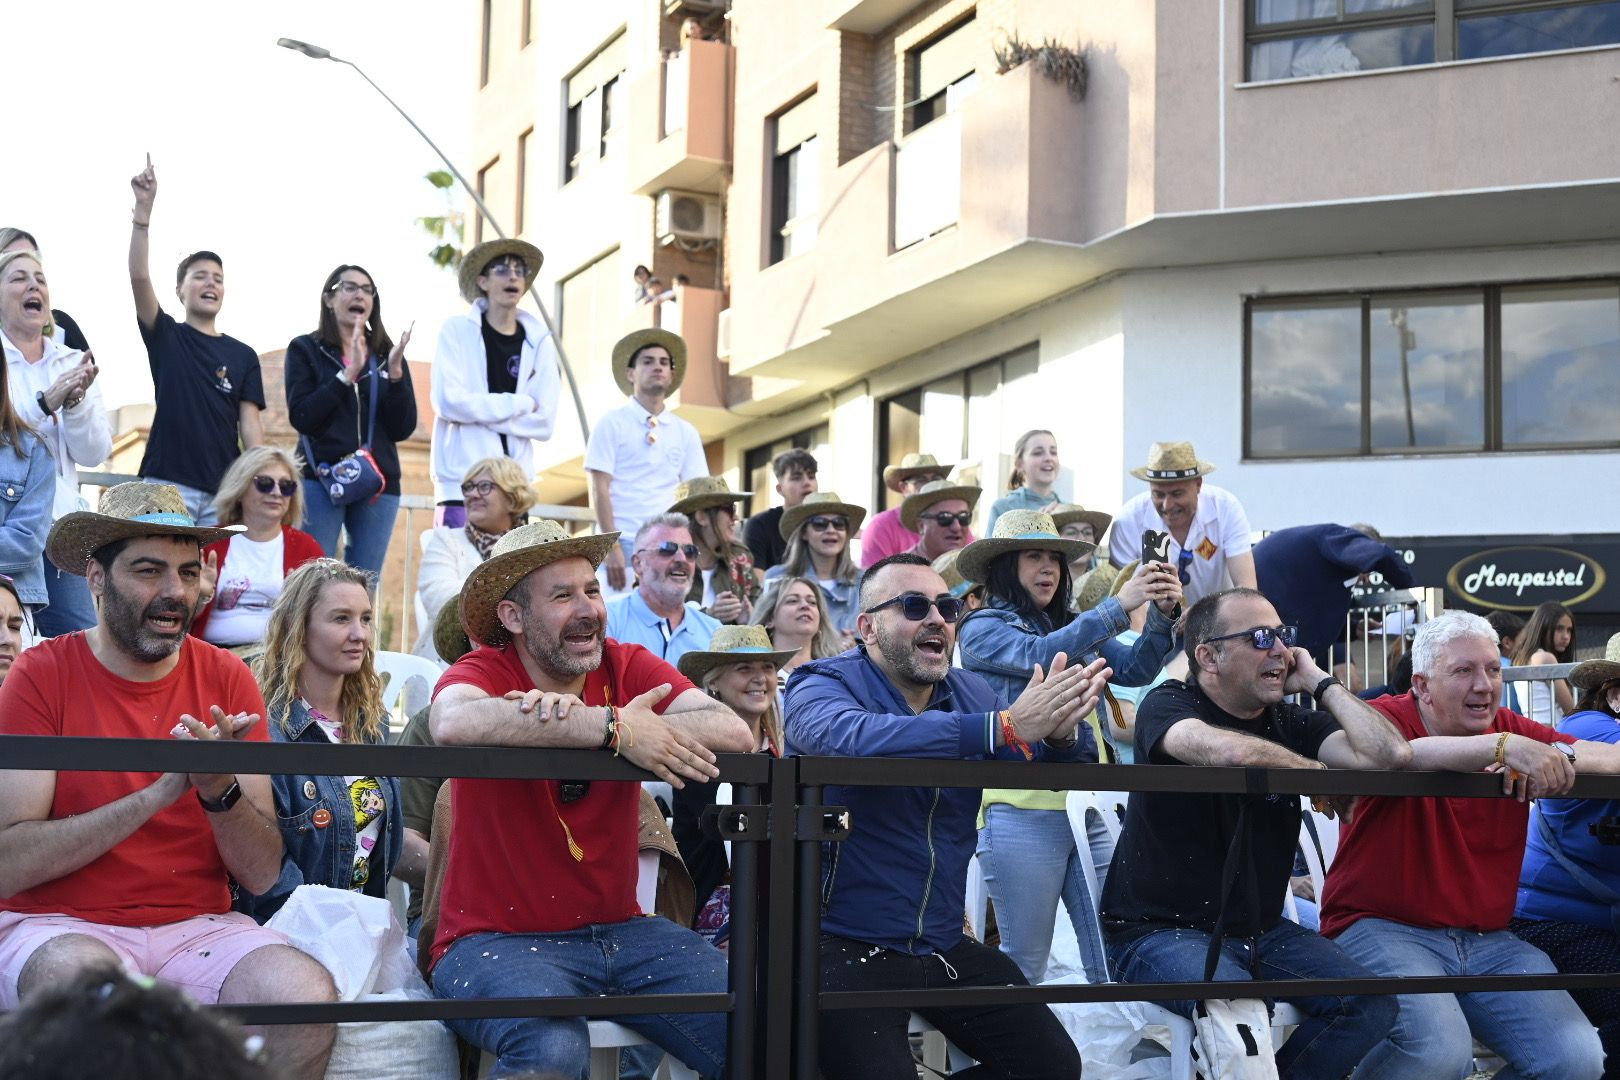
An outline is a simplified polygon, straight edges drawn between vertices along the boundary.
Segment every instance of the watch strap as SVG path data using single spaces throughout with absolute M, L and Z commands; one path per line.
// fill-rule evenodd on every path
M 242 793 L 239 783 L 234 780 L 231 784 L 220 796 L 217 800 L 209 800 L 198 789 L 197 797 L 204 810 L 210 813 L 221 813 L 228 812 L 240 798 Z
M 1316 685 L 1312 693 L 1313 698 L 1319 705 L 1324 695 L 1331 686 L 1344 686 L 1343 682 L 1337 677 L 1332 675 L 1328 675 Z

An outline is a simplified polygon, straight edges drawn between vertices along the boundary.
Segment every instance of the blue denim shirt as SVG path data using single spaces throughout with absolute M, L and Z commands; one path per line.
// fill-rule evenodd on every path
M 841 633 L 847 631 L 853 632 L 859 611 L 858 600 L 858 581 L 825 583 L 818 581 L 829 619 L 834 629 Z M 780 579 L 786 575 L 786 565 L 780 564 L 768 568 L 764 577 L 767 583 Z M 817 580 L 812 575 L 810 580 Z
M 1134 644 L 1127 646 L 1115 640 L 1115 635 L 1129 629 L 1129 620 L 1115 597 L 1107 598 L 1095 608 L 1079 614 L 1065 627 L 1044 635 L 1014 611 L 996 602 L 965 617 L 957 630 L 962 666 L 983 675 L 1009 701 L 1015 700 L 1027 684 L 1035 663 L 1047 668 L 1058 651 L 1066 654 L 1071 662 L 1088 663 L 1100 654 L 1114 671 L 1109 683 L 1125 686 L 1140 686 L 1152 681 L 1175 650 L 1171 622 L 1152 604 L 1144 631 Z
M 271 776 L 278 821 L 285 848 L 280 878 L 268 892 L 257 896 L 237 887 L 233 906 L 262 924 L 278 911 L 298 885 L 313 884 L 344 890 L 352 889 L 356 833 L 355 814 L 348 786 L 342 776 L 300 774 Z M 386 802 L 384 826 L 372 859 L 372 876 L 365 889 L 368 895 L 381 896 L 401 854 L 403 845 L 403 823 L 398 778 L 376 777 Z M 331 745 L 303 702 L 296 701 L 284 726 L 281 716 L 270 718 L 271 741 Z M 317 828 L 312 817 L 323 808 L 331 814 L 328 826 Z M 306 784 L 313 784 L 314 796 L 308 796 Z
M 48 601 L 43 568 L 44 545 L 50 528 L 55 490 L 55 467 L 45 443 L 29 433 L 21 436 L 22 457 L 9 445 L 0 445 L 0 572 L 14 579 L 21 600 L 24 604 L 43 606 Z

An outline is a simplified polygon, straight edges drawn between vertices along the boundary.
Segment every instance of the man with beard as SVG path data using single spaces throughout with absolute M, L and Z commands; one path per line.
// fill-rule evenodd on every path
M 689 651 L 704 650 L 721 622 L 703 610 L 695 600 L 688 600 L 694 581 L 699 580 L 698 554 L 685 513 L 665 513 L 645 521 L 636 534 L 631 561 L 637 579 L 634 591 L 607 603 L 607 636 L 615 641 L 643 646 L 673 666 Z
M 636 899 L 639 786 L 636 782 L 504 781 L 462 778 L 451 781 L 452 828 L 431 958 L 434 990 L 445 998 L 519 997 L 725 992 L 724 957 L 692 931 L 660 918 L 642 918 Z M 437 686 L 429 724 L 435 743 L 583 748 L 612 752 L 679 788 L 687 780 L 707 781 L 718 775 L 713 752 L 747 752 L 754 748 L 747 724 L 645 648 L 604 638 L 605 613 L 595 569 L 618 542 L 615 533 L 571 537 L 554 521 L 544 520 L 508 532 L 468 579 L 461 596 L 461 620 L 478 647 L 453 664 Z M 585 1017 L 515 1017 L 449 1021 L 462 1038 L 498 1055 L 495 1075 L 542 1073 L 583 1076 L 591 1053 Z M 719 1014 L 631 1015 L 617 1019 L 706 1076 L 724 1072 L 727 1023 Z
M 1086 667 L 1070 667 L 1059 652 L 1048 674 L 1038 666 L 1018 699 L 1009 706 L 980 675 L 950 666 L 960 602 L 926 560 L 910 552 L 887 557 L 866 570 L 861 581 L 856 648 L 799 666 L 788 687 L 785 728 L 791 753 L 811 755 L 1077 760 L 1076 727 L 1095 706 L 1109 673 L 1101 659 Z M 975 788 L 833 787 L 826 792 L 829 802 L 849 806 L 857 829 L 833 848 L 824 868 L 821 966 L 823 991 L 1028 985 L 1013 960 L 963 934 L 967 864 L 975 848 L 981 791 Z M 950 1040 L 996 1075 L 1070 1080 L 1080 1074 L 1080 1056 L 1059 1022 L 1044 1004 L 917 1009 Z M 909 1080 L 916 1075 L 907 1040 L 908 1011 L 902 1007 L 849 1011 L 821 1028 L 821 1072 L 828 1079 Z
M 231 880 L 252 892 L 264 891 L 279 877 L 283 851 L 268 776 L 256 775 L 19 770 L 0 772 L 0 1010 L 96 965 L 112 965 L 174 983 L 201 1002 L 231 1004 L 336 1000 L 327 971 L 276 933 L 231 910 Z M 96 627 L 43 642 L 19 656 L 0 690 L 0 735 L 265 741 L 261 693 L 239 658 L 187 634 L 198 601 L 202 546 L 234 530 L 196 527 L 179 491 L 167 485 L 132 483 L 107 489 L 96 512 L 73 512 L 56 521 L 46 545 L 54 566 L 85 575 L 100 612 Z M 331 1025 L 274 1026 L 264 1032 L 272 1054 L 289 1076 L 322 1077 L 335 1033 Z

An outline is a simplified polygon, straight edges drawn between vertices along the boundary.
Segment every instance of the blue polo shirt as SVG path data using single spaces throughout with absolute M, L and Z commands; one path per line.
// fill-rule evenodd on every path
M 666 620 L 652 611 L 637 589 L 607 603 L 607 636 L 617 641 L 641 645 L 670 664 L 677 665 L 681 656 L 688 652 L 706 650 L 714 633 L 722 624 L 702 610 L 696 602 L 688 601 L 685 605 L 685 614 L 678 627 L 671 630 Z

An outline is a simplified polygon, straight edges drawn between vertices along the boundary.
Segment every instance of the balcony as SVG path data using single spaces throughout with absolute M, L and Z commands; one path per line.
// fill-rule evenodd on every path
M 828 29 L 871 35 L 892 24 L 903 15 L 918 6 L 918 0 L 823 0 Z
M 734 55 L 732 47 L 720 42 L 693 41 L 682 53 L 661 60 L 656 67 L 638 76 L 630 85 L 628 180 L 635 194 L 652 195 L 669 188 L 718 194 L 731 161 L 731 122 Z
M 681 336 L 688 346 L 687 372 L 681 388 L 670 402 L 679 415 L 693 424 L 707 440 L 738 425 L 727 406 L 727 365 L 718 358 L 719 315 L 724 305 L 724 293 L 720 290 L 688 286 L 683 288 L 681 302 L 636 306 L 626 317 L 623 332 L 657 326 Z

